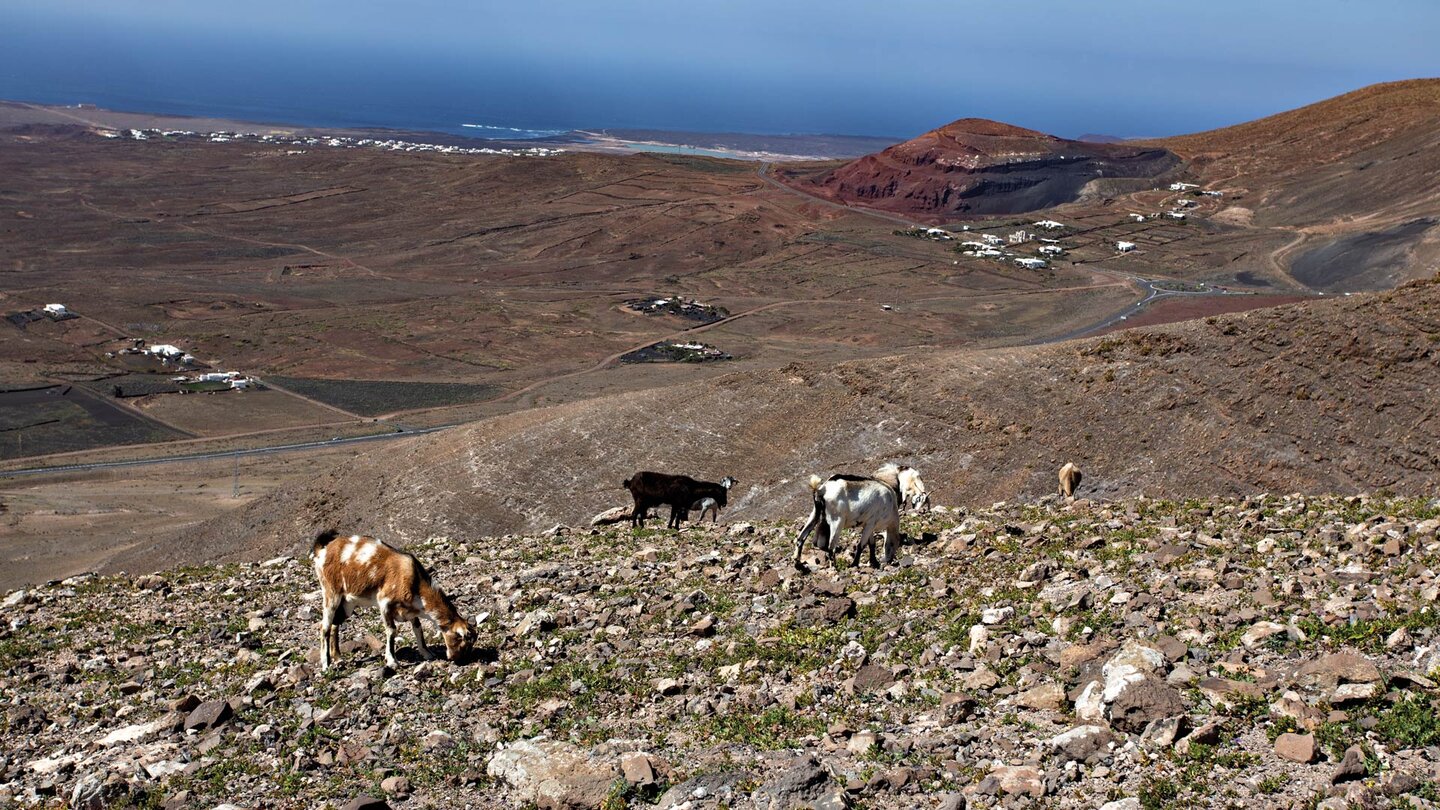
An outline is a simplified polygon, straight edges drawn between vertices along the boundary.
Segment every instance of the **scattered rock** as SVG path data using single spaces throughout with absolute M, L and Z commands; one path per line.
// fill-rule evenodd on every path
M 1179 690 L 1161 681 L 1150 678 L 1130 685 L 1123 690 L 1110 706 L 1110 718 L 1113 725 L 1120 730 L 1139 734 L 1150 722 L 1183 714 L 1186 710 Z
M 1363 778 L 1366 772 L 1363 750 L 1358 745 L 1351 745 L 1344 753 L 1342 760 L 1330 777 L 1331 784 L 1339 784 L 1350 781 Z
M 498 748 L 488 761 L 486 770 L 489 775 L 513 787 L 519 795 L 543 810 L 566 810 L 596 807 L 605 799 L 619 773 L 614 765 L 601 762 L 571 744 L 549 740 L 522 740 Z
M 1290 761 L 1308 764 L 1315 761 L 1317 750 L 1315 738 L 1309 734 L 1284 733 L 1278 736 L 1274 745 L 1276 755 Z
M 214 728 L 224 724 L 234 715 L 229 702 L 220 700 L 212 700 L 198 705 L 186 718 L 182 726 L 187 732 L 192 730 L 199 731 Z

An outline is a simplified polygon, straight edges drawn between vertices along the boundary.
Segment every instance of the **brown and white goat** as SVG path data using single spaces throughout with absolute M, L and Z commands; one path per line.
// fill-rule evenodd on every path
M 1065 498 L 1073 500 L 1075 492 L 1078 488 L 1083 477 L 1079 468 L 1071 462 L 1067 462 L 1060 469 L 1058 475 L 1058 494 Z
M 310 552 L 323 595 L 321 635 L 321 668 L 325 671 L 339 655 L 339 627 L 357 606 L 374 605 L 379 608 L 385 625 L 385 661 L 390 668 L 397 668 L 394 650 L 397 621 L 409 621 L 421 653 L 428 661 L 435 658 L 425 643 L 420 621 L 421 614 L 427 615 L 438 625 L 446 647 L 447 658 L 454 662 L 473 646 L 474 636 L 471 626 L 458 612 L 444 592 L 433 584 L 428 573 L 414 556 L 373 538 L 354 535 L 341 538 L 336 530 L 321 532 L 314 540 Z

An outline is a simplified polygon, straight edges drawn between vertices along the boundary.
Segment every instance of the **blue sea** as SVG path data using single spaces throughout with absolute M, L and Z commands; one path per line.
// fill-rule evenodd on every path
M 477 138 L 532 139 L 576 129 L 636 129 L 767 134 L 814 133 L 886 136 L 915 135 L 962 117 L 986 117 L 1069 137 L 1085 132 L 1157 135 L 1196 131 L 1270 114 L 1378 81 L 1433 74 L 1439 4 L 1414 0 L 1366 6 L 1367 25 L 1353 25 L 1353 4 L 1328 1 L 1261 15 L 1245 0 L 1217 0 L 1200 15 L 1188 6 L 1125 0 L 1112 11 L 1075 3 L 977 4 L 916 0 L 904 8 L 861 0 L 741 0 L 702 4 L 646 0 L 531 0 L 243 0 L 0 0 L 0 98 L 324 127 L 429 130 Z M 1181 29 L 1206 48 L 1182 58 L 1151 33 Z M 1241 31 L 1233 25 L 1235 12 L 1249 15 Z

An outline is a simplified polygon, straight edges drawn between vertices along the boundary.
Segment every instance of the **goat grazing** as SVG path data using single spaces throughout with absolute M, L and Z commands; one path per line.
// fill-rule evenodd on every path
M 373 538 L 356 535 L 341 539 L 335 530 L 321 532 L 314 540 L 310 552 L 322 590 L 321 667 L 325 671 L 339 655 L 339 627 L 356 607 L 373 604 L 379 608 L 385 624 L 385 661 L 390 668 L 397 668 L 394 650 L 397 621 L 410 621 L 420 653 L 429 661 L 435 658 L 425 643 L 419 617 L 425 613 L 438 625 L 446 647 L 447 659 L 456 661 L 473 646 L 474 636 L 471 626 L 457 611 L 452 601 L 432 581 L 426 570 L 414 556 Z
M 899 523 L 899 494 L 896 488 L 876 478 L 848 475 L 836 475 L 825 481 L 817 475 L 812 475 L 808 481 L 813 497 L 813 513 L 797 538 L 795 566 L 800 569 L 804 544 L 811 532 L 816 531 L 816 546 L 828 552 L 833 567 L 839 534 L 846 528 L 859 527 L 862 533 L 852 553 L 852 566 L 858 566 L 862 550 L 868 547 L 870 565 L 879 569 L 875 546 L 875 534 L 882 531 L 885 536 L 884 561 L 887 565 L 894 559 L 900 542 Z
M 930 507 L 930 497 L 927 489 L 917 470 L 909 466 L 885 463 L 871 477 L 895 489 L 899 497 L 898 504 L 902 510 L 909 509 L 916 511 L 928 511 Z
M 718 522 L 718 517 L 719 505 L 715 498 L 710 497 L 706 497 L 697 501 L 690 507 L 690 511 L 699 510 L 699 516 L 696 522 L 703 522 L 703 519 L 708 512 L 712 516 L 712 523 Z
M 727 476 L 718 483 L 699 481 L 689 477 L 642 471 L 625 480 L 621 486 L 630 491 L 635 503 L 632 513 L 632 526 L 643 527 L 646 513 L 651 508 L 663 505 L 671 506 L 671 514 L 667 524 L 668 528 L 679 529 L 682 521 L 696 502 L 705 498 L 713 498 L 719 508 L 726 506 L 728 490 L 735 485 L 737 479 Z
M 1081 482 L 1083 476 L 1080 470 L 1075 464 L 1068 462 L 1060 468 L 1058 475 L 1059 486 L 1058 495 L 1073 500 L 1074 494 Z

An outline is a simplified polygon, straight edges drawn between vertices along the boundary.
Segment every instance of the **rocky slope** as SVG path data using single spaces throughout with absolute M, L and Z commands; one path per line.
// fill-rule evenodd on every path
M 830 570 L 812 553 L 808 573 L 789 567 L 791 527 L 737 525 L 669 531 L 560 531 L 547 536 L 487 538 L 418 537 L 413 546 L 481 630 L 476 661 L 423 665 L 406 638 L 399 672 L 382 671 L 374 610 L 362 611 L 345 626 L 346 654 L 329 674 L 315 671 L 318 593 L 303 559 L 177 570 L 135 578 L 86 576 L 5 596 L 0 634 L 0 803 L 7 806 L 138 807 L 800 807 L 1411 808 L 1440 806 L 1437 700 L 1440 501 L 1262 496 L 1243 500 L 1005 505 L 906 518 L 912 542 L 889 569 Z
M 714 481 L 728 474 L 739 479 L 726 514 L 733 520 L 794 519 L 809 508 L 801 481 L 812 472 L 870 471 L 886 460 L 915 465 L 944 502 L 972 504 L 1042 495 L 1055 489 L 1055 472 L 1067 459 L 1080 465 L 1091 497 L 1240 495 L 1262 491 L 1351 493 L 1364 491 L 1433 492 L 1440 482 L 1440 425 L 1430 404 L 1440 381 L 1440 284 L 1425 282 L 1388 293 L 1337 299 L 1122 333 L 1073 343 L 986 352 L 942 351 L 831 366 L 802 365 L 516 413 L 386 448 L 233 514 L 120 560 L 131 571 L 188 559 L 258 559 L 292 549 L 319 526 L 337 525 L 399 534 L 468 537 L 544 530 L 557 523 L 577 525 L 606 508 L 630 501 L 620 482 L 642 468 L 683 473 Z
M 1181 165 L 1175 154 L 1158 147 L 1066 140 L 1043 133 L 983 119 L 963 119 L 822 174 L 807 185 L 807 189 L 833 200 L 919 217 L 944 219 L 965 215 L 1003 214 L 1035 210 L 1077 200 L 1093 180 L 1139 178 L 1150 188 L 1156 179 Z

